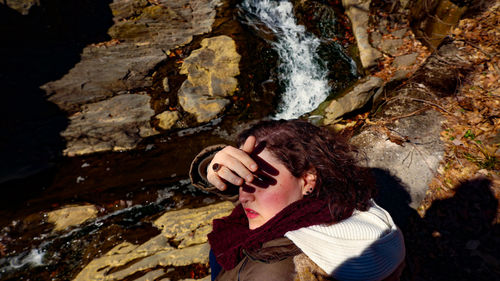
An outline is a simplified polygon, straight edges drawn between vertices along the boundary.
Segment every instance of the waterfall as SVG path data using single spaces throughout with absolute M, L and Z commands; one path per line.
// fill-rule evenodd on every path
M 280 58 L 280 64 L 279 68 L 280 74 L 279 80 L 286 85 L 286 87 L 274 118 L 279 119 L 290 119 L 298 117 L 303 114 L 314 110 L 328 95 L 329 90 L 327 78 L 327 70 L 320 67 L 315 61 L 319 60 L 315 52 L 321 41 L 312 34 L 306 32 L 305 27 L 297 24 L 294 16 L 292 4 L 288 1 L 270 0 L 245 0 L 240 6 L 246 14 L 245 17 L 248 23 L 252 23 L 252 18 L 256 18 L 259 22 L 253 27 L 263 24 L 278 38 L 270 44 L 276 50 Z

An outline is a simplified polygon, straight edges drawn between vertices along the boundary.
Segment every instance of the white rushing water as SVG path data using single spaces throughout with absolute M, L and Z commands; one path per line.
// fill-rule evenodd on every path
M 293 8 L 290 2 L 282 0 L 245 0 L 242 5 L 244 11 L 259 19 L 263 23 L 276 35 L 277 40 L 272 43 L 273 47 L 278 53 L 281 61 L 280 70 L 280 80 L 285 83 L 286 87 L 279 105 L 277 114 L 275 116 L 276 119 L 291 119 L 313 110 L 328 96 L 328 91 L 327 70 L 321 69 L 321 67 L 314 62 L 318 60 L 316 50 L 320 43 L 319 39 L 313 35 L 306 32 L 305 27 L 297 24 L 293 12 Z

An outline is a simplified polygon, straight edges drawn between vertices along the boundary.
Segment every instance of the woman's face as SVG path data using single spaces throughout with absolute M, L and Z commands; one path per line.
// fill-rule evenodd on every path
M 259 167 L 259 171 L 256 173 L 257 177 L 251 183 L 242 185 L 239 190 L 239 199 L 244 209 L 248 219 L 250 229 L 255 229 L 263 225 L 290 204 L 303 198 L 303 189 L 305 182 L 303 179 L 294 177 L 286 167 L 280 162 L 266 149 L 253 156 Z

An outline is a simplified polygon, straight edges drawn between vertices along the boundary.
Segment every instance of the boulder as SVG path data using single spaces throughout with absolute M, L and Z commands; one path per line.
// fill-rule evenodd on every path
M 90 219 L 95 218 L 98 212 L 95 206 L 91 205 L 85 205 L 83 206 L 67 206 L 63 208 L 49 212 L 47 214 L 47 220 L 55 225 L 54 231 L 58 231 L 63 230 L 71 226 L 79 225 Z
M 327 125 L 335 123 L 338 118 L 347 113 L 351 112 L 364 106 L 381 88 L 383 84 L 383 80 L 380 77 L 369 76 L 362 79 L 360 79 L 354 87 L 346 92 L 344 95 L 336 99 L 332 100 L 325 110 L 325 115 L 323 120 L 323 124 Z
M 150 120 L 154 113 L 150 106 L 149 102 L 151 98 L 144 94 L 124 94 L 99 102 L 85 105 L 82 111 L 75 114 L 69 117 L 70 123 L 66 130 L 60 134 L 67 140 L 67 147 L 63 153 L 68 156 L 82 155 L 95 152 L 111 150 L 120 151 L 134 148 L 139 141 L 144 137 L 150 136 L 158 133 L 150 125 Z
M 166 213 L 153 223 L 162 232 L 141 245 L 135 245 L 128 242 L 124 242 L 116 246 L 101 257 L 91 261 L 76 277 L 73 281 L 88 280 L 120 280 L 143 277 L 153 270 L 158 274 L 157 269 L 165 276 L 165 268 L 179 266 L 185 266 L 197 263 L 208 264 L 209 246 L 207 242 L 207 235 L 211 230 L 211 224 L 214 219 L 229 215 L 234 206 L 231 202 L 224 202 L 195 209 L 183 209 Z
M 238 83 L 235 76 L 239 75 L 239 62 L 241 57 L 236 50 L 236 45 L 233 39 L 227 36 L 223 35 L 215 37 L 203 39 L 201 43 L 201 48 L 193 51 L 189 57 L 184 60 L 180 72 L 187 75 L 187 80 L 184 81 L 179 90 L 178 95 L 180 104 L 184 110 L 196 116 L 197 122 L 206 122 L 216 117 L 230 101 L 223 97 L 231 96 L 237 88 Z
M 179 117 L 179 113 L 176 111 L 166 111 L 157 115 L 155 118 L 159 120 L 159 127 L 164 130 L 168 130 L 178 121 Z
M 351 139 L 351 143 L 360 148 L 367 160 L 367 166 L 373 168 L 389 171 L 390 174 L 398 179 L 411 197 L 411 201 L 410 206 L 416 209 L 424 198 L 428 187 L 435 174 L 444 154 L 444 145 L 440 139 L 441 126 L 444 118 L 439 112 L 430 110 L 424 114 L 398 120 L 389 126 L 392 133 L 407 141 L 401 144 L 391 141 L 387 134 L 378 130 L 373 127 L 363 131 Z
M 382 57 L 382 54 L 376 49 L 372 47 L 369 41 L 369 35 L 367 31 L 369 27 L 369 11 L 371 0 L 342 0 L 342 3 L 351 22 L 354 35 L 355 36 L 360 55 L 360 59 L 363 67 L 368 68 L 377 65 L 377 60 Z
M 438 51 L 431 55 L 412 77 L 413 83 L 404 84 L 395 91 L 386 93 L 390 98 L 385 101 L 371 119 L 375 126 L 365 126 L 360 133 L 352 138 L 351 142 L 363 150 L 367 160 L 367 165 L 372 168 L 382 170 L 393 176 L 411 197 L 410 207 L 417 208 L 425 196 L 429 184 L 434 177 L 444 154 L 444 143 L 439 139 L 442 128 L 441 124 L 445 119 L 440 111 L 438 98 L 453 95 L 460 84 L 459 79 L 464 76 L 471 67 L 472 62 L 461 59 L 467 56 L 464 50 L 455 47 L 453 42 L 440 47 Z

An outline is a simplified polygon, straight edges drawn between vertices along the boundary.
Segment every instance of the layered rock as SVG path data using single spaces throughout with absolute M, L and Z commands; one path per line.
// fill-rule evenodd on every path
M 187 74 L 187 79 L 181 86 L 178 93 L 179 102 L 184 110 L 196 116 L 196 120 L 201 123 L 209 121 L 218 115 L 230 101 L 224 97 L 232 95 L 237 88 L 237 81 L 235 76 L 239 75 L 239 62 L 241 57 L 237 52 L 234 40 L 227 36 L 224 35 L 215 37 L 203 39 L 201 43 L 201 48 L 192 52 L 190 56 L 183 62 L 180 72 L 182 74 Z
M 134 1 L 126 0 L 115 0 L 110 6 L 113 14 L 115 23 L 108 32 L 114 40 L 86 47 L 83 51 L 81 61 L 72 69 L 62 79 L 48 83 L 43 87 L 50 96 L 49 100 L 55 103 L 65 110 L 78 110 L 80 105 L 105 99 L 125 91 L 141 87 L 150 86 L 152 81 L 148 75 L 157 64 L 166 58 L 166 52 L 173 48 L 189 43 L 194 35 L 202 34 L 210 31 L 215 15 L 215 6 L 219 0 L 201 0 L 192 2 L 188 0 L 174 1 L 159 0 L 155 1 L 156 5 L 150 5 L 149 1 L 141 0 Z
M 64 154 L 70 156 L 86 154 L 95 152 L 112 150 L 117 151 L 132 149 L 143 137 L 147 137 L 158 133 L 150 126 L 150 120 L 154 113 L 149 104 L 151 98 L 144 94 L 123 94 L 100 102 L 89 104 L 84 106 L 82 111 L 70 116 L 70 123 L 67 129 L 61 134 L 67 141 L 67 147 L 64 151 Z
M 375 95 L 383 89 L 383 80 L 377 77 L 369 76 L 358 81 L 355 86 L 340 97 L 332 100 L 326 108 L 323 122 L 326 126 L 335 123 L 339 117 L 362 107 Z
M 107 150 L 121 150 L 133 148 L 142 137 L 155 133 L 147 123 L 153 114 L 144 96 L 129 95 L 114 101 L 116 95 L 124 95 L 131 91 L 152 85 L 151 73 L 157 64 L 166 59 L 169 50 L 188 43 L 192 40 L 193 36 L 210 32 L 216 13 L 215 8 L 220 0 L 184 0 L 176 1 L 160 0 L 156 1 L 136 0 L 116 0 L 110 4 L 114 23 L 108 32 L 112 40 L 85 47 L 81 56 L 81 60 L 65 75 L 60 80 L 49 82 L 42 86 L 49 96 L 49 100 L 67 112 L 78 113 L 70 118 L 71 123 L 62 134 L 69 143 L 65 155 L 75 155 Z M 116 106 L 122 110 L 126 107 L 132 114 L 120 113 L 112 107 Z M 118 100 L 127 103 L 125 107 L 119 104 Z M 107 113 L 114 117 L 106 117 Z M 116 116 L 121 116 L 119 121 Z
M 161 229 L 161 233 L 141 245 L 135 245 L 128 242 L 124 242 L 118 245 L 101 257 L 92 261 L 76 276 L 75 281 L 86 280 L 133 280 L 146 280 L 146 276 L 154 275 L 155 278 L 169 274 L 164 269 L 180 266 L 184 266 L 196 263 L 207 264 L 208 260 L 209 246 L 207 242 L 207 235 L 211 230 L 211 220 L 228 215 L 235 206 L 229 202 L 224 202 L 196 209 L 185 209 L 166 213 L 153 223 L 157 228 Z
M 67 206 L 63 208 L 49 212 L 47 214 L 47 220 L 55 225 L 54 231 L 58 231 L 63 230 L 71 226 L 79 225 L 90 219 L 95 218 L 98 212 L 95 206 L 91 205 L 84 205 L 82 206 Z

